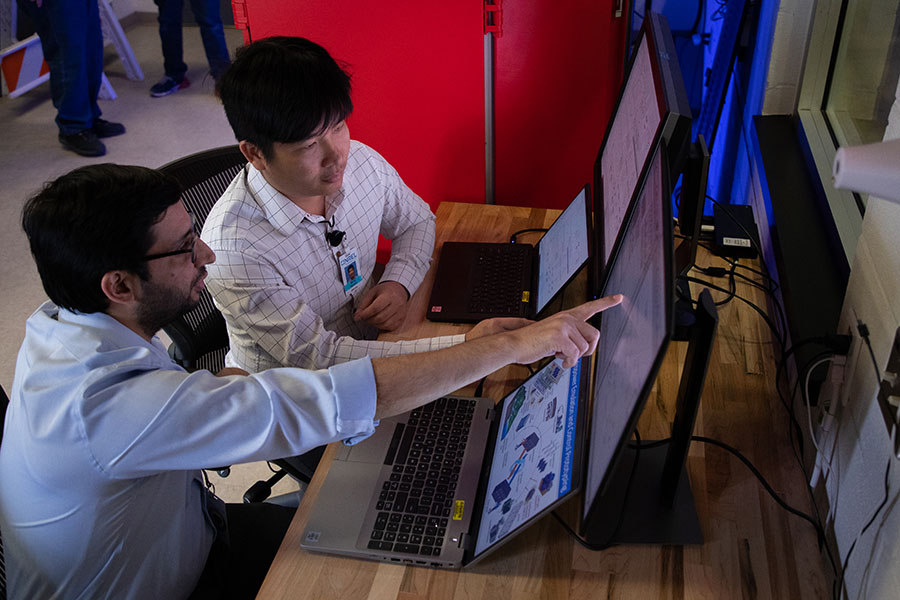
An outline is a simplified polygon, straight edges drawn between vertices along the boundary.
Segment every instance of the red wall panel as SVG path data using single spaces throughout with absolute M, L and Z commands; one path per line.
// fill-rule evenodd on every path
M 614 18 L 614 0 L 565 0 L 554 2 L 507 2 L 503 4 L 502 35 L 495 40 L 495 199 L 498 204 L 564 208 L 585 183 L 592 183 L 593 167 L 622 78 L 626 17 Z
M 395 166 L 409 185 L 435 208 L 443 200 L 484 202 L 485 169 L 484 152 L 483 1 L 428 2 L 357 0 L 349 2 L 262 0 L 236 0 L 235 12 L 246 24 L 245 38 L 256 39 L 272 35 L 303 35 L 323 45 L 340 61 L 347 63 L 353 76 L 355 112 L 349 121 L 351 136 L 373 146 Z M 616 0 L 572 0 L 515 2 L 508 0 L 502 4 L 502 35 L 494 40 L 495 200 L 499 204 L 564 208 L 582 185 L 592 179 L 592 167 L 621 83 L 626 19 L 614 17 Z M 628 15 L 629 3 L 624 0 L 623 15 Z
M 408 185 L 435 209 L 442 200 L 484 202 L 484 99 L 482 2 L 478 0 L 455 0 L 451 2 L 429 2 L 357 0 L 353 2 L 314 0 L 287 3 L 283 0 L 248 0 L 245 6 L 248 34 L 251 41 L 274 35 L 301 35 L 323 45 L 338 61 L 346 63 L 353 80 L 354 113 L 348 121 L 352 137 L 372 146 L 396 167 Z

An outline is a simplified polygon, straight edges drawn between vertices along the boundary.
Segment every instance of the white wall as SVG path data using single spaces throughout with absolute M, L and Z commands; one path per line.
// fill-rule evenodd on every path
M 900 493 L 900 462 L 893 455 L 893 446 L 877 403 L 878 381 L 872 359 L 857 331 L 857 320 L 869 326 L 871 344 L 879 370 L 883 373 L 900 320 L 900 205 L 873 198 L 868 205 L 841 315 L 840 330 L 854 335 L 853 347 L 846 366 L 833 429 L 823 437 L 831 475 L 825 480 L 833 515 L 833 524 L 843 562 L 849 548 L 884 498 L 884 475 L 886 467 L 890 462 L 888 503 L 867 532 L 857 540 L 846 574 L 846 587 L 850 598 L 893 598 L 900 597 L 900 534 L 900 511 L 893 510 Z M 896 102 L 885 139 L 900 138 L 900 121 Z
M 769 33 L 772 39 L 763 106 L 763 114 L 790 114 L 796 109 L 804 61 L 797 58 L 804 56 L 813 8 L 816 0 L 784 0 L 780 2 L 762 2 L 759 36 Z M 777 11 L 773 31 L 765 14 L 773 10 Z
M 833 526 L 842 564 L 854 540 L 856 545 L 847 568 L 845 586 L 849 598 L 899 598 L 900 591 L 900 511 L 895 510 L 900 488 L 900 462 L 893 457 L 893 447 L 876 400 L 878 382 L 869 352 L 856 332 L 857 319 L 867 324 L 876 361 L 883 372 L 900 318 L 900 206 L 873 198 L 866 212 L 840 319 L 840 332 L 854 335 L 853 346 L 844 369 L 842 386 L 823 390 L 822 398 L 833 395 L 837 400 L 831 410 L 836 417 L 820 432 L 826 476 L 825 482 L 830 508 L 827 525 Z M 802 71 L 798 57 L 806 53 L 813 0 L 783 0 L 779 3 L 773 33 L 763 109 L 767 114 L 789 114 L 796 110 Z M 866 533 L 860 537 L 860 532 L 885 497 L 884 480 L 885 468 L 890 463 L 888 502 Z M 900 103 L 894 105 L 885 139 L 900 138 Z M 751 196 L 759 195 L 758 182 L 756 177 L 751 185 Z M 831 375 L 839 377 L 839 371 L 833 370 Z

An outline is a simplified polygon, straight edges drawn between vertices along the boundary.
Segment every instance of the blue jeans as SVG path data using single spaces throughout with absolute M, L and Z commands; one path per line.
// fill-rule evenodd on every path
M 103 44 L 97 0 L 53 0 L 43 2 L 41 8 L 29 0 L 18 0 L 19 8 L 30 17 L 40 38 L 44 58 L 49 66 L 51 97 L 57 112 L 56 122 L 61 134 L 68 135 L 90 129 L 95 119 L 101 115 L 97 100 L 101 82 L 103 62 Z
M 184 0 L 153 0 L 159 9 L 158 20 L 164 63 L 165 75 L 179 82 L 183 80 L 188 67 L 183 60 L 182 13 Z M 224 30 L 219 11 L 219 0 L 190 0 L 191 9 L 200 28 L 204 48 L 213 78 L 217 79 L 231 63 L 224 35 Z

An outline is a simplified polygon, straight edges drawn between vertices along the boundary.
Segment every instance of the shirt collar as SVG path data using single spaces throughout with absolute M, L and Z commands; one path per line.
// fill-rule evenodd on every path
M 43 339 L 50 339 L 51 333 L 65 342 L 66 346 L 85 356 L 89 355 L 98 344 L 105 346 L 109 344 L 119 348 L 146 348 L 163 364 L 174 364 L 157 334 L 149 342 L 137 333 L 111 316 L 103 312 L 87 313 L 74 312 L 57 306 L 51 301 L 46 301 L 35 312 L 29 320 L 29 325 L 41 331 Z M 51 322 L 59 323 L 59 326 L 50 325 Z
M 320 223 L 330 220 L 338 211 L 343 201 L 344 195 L 343 187 L 336 195 L 325 197 L 326 217 L 309 213 L 298 206 L 268 183 L 263 174 L 248 162 L 246 179 L 249 187 L 256 197 L 259 206 L 266 218 L 278 232 L 288 236 L 295 231 L 304 219 L 312 223 Z

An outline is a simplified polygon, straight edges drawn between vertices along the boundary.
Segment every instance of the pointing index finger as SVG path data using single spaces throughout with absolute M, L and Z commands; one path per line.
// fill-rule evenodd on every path
M 568 310 L 572 315 L 580 320 L 585 321 L 594 315 L 607 309 L 615 306 L 621 303 L 625 297 L 621 293 L 593 300 Z

